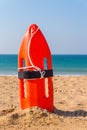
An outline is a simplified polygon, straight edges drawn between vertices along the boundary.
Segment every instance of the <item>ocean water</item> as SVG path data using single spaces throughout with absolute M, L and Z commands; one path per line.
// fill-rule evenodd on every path
M 53 58 L 53 64 L 54 74 L 57 75 L 87 75 L 87 55 L 54 55 L 52 56 Z
M 54 75 L 87 75 L 87 55 L 52 55 L 53 71 Z M 9 55 L 3 54 L 5 55 L 0 55 L 0 75 L 17 75 L 17 71 L 18 71 L 17 67 L 18 67 L 17 57 L 19 56 L 15 55 Z

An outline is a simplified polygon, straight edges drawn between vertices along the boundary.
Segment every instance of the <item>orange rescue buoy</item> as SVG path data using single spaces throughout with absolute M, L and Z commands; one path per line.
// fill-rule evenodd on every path
M 18 59 L 18 76 L 19 80 L 20 98 L 20 104 L 22 109 L 25 109 L 34 106 L 38 106 L 38 107 L 46 109 L 50 111 L 53 111 L 53 85 L 52 78 L 53 74 L 52 67 L 52 59 L 50 50 L 48 46 L 47 42 L 42 33 L 36 24 L 32 24 L 27 30 L 24 36 L 19 50 Z

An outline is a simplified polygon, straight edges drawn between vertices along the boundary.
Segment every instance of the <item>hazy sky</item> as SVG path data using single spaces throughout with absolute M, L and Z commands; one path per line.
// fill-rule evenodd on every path
M 23 36 L 28 26 L 33 23 L 36 23 L 40 28 L 44 34 L 47 41 L 53 54 L 87 54 L 87 0 L 0 0 L 0 54 L 4 53 L 9 54 L 13 53 L 17 54 L 19 49 L 20 44 Z

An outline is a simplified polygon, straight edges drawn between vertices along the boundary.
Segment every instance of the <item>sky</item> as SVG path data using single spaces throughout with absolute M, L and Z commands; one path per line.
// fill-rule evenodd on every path
M 18 54 L 19 48 L 24 34 L 28 27 L 29 26 L 33 23 L 37 24 L 43 33 L 48 43 L 51 50 L 52 54 L 87 54 L 87 0 L 0 0 L 0 54 Z

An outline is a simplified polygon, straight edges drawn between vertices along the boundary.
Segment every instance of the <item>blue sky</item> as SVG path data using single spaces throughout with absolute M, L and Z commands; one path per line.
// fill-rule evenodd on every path
M 87 54 L 87 0 L 0 0 L 0 54 L 5 54 L 3 53 L 10 54 L 17 54 L 19 49 L 22 38 L 27 28 L 30 24 L 35 23 L 39 26 L 45 36 L 46 40 L 47 40 L 51 50 L 52 54 Z

